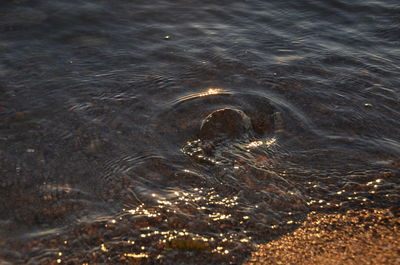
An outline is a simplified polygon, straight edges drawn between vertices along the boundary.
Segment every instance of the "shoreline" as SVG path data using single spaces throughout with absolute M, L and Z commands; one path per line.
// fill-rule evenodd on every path
M 398 212 L 398 208 L 394 209 L 372 209 L 356 211 L 350 210 L 343 214 L 339 213 L 331 214 L 320 214 L 313 212 L 308 215 L 307 219 L 299 228 L 275 241 L 260 245 L 258 250 L 252 253 L 252 256 L 244 263 L 245 265 L 268 264 L 322 264 L 326 265 L 347 264 L 400 264 L 400 218 Z

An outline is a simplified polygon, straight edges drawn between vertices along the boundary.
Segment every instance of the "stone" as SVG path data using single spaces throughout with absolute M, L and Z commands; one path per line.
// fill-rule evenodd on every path
M 238 109 L 230 108 L 224 108 L 215 111 L 208 115 L 203 121 L 201 125 L 199 136 L 200 140 L 207 140 L 228 139 L 235 139 L 240 137 L 252 131 L 251 121 L 249 117 L 242 111 Z

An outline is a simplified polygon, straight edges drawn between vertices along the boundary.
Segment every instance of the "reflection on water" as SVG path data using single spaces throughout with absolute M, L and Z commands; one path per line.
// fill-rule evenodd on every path
M 220 88 L 210 88 L 203 92 L 194 93 L 180 97 L 178 98 L 177 102 L 182 102 L 188 100 L 197 98 L 202 97 L 206 97 L 210 96 L 215 95 L 232 94 L 227 90 L 222 89 Z
M 335 213 L 361 209 L 398 207 L 400 139 L 398 133 L 400 113 L 399 68 L 399 3 L 389 0 L 356 3 L 301 1 L 224 1 L 217 3 L 210 1 L 110 1 L 5 1 L 0 8 L 0 263 L 23 264 L 90 264 L 94 263 L 127 264 L 237 264 L 242 262 L 257 244 L 273 240 L 297 228 L 309 213 Z

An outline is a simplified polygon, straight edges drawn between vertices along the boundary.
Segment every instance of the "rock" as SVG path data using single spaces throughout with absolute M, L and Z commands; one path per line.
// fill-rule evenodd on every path
M 252 131 L 251 121 L 249 117 L 242 111 L 238 109 L 228 108 L 223 108 L 215 111 L 208 115 L 203 121 L 200 129 L 199 138 L 202 140 L 214 140 L 222 138 L 228 138 L 233 139 L 238 138 Z

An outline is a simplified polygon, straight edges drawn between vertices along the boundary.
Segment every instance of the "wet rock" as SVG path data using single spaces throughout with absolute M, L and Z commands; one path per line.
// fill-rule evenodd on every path
M 271 133 L 272 132 L 274 128 L 273 119 L 273 113 L 269 113 L 259 112 L 252 115 L 251 114 L 252 120 L 251 118 L 252 125 L 254 130 L 257 134 L 262 135 L 267 132 Z
M 215 111 L 208 115 L 203 121 L 200 129 L 199 138 L 203 140 L 212 140 L 228 138 L 233 139 L 238 138 L 252 131 L 251 122 L 250 118 L 242 111 L 238 109 L 228 108 L 224 108 Z

